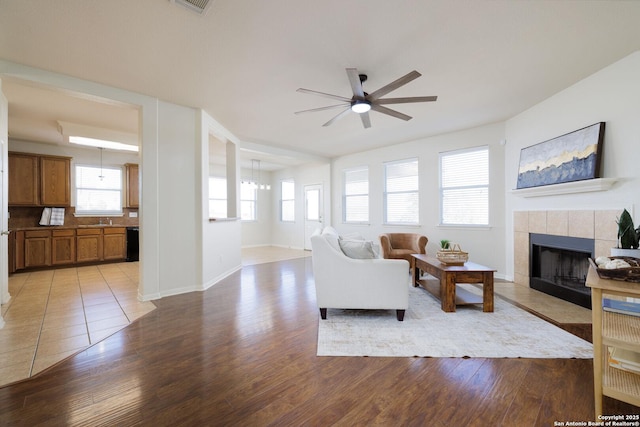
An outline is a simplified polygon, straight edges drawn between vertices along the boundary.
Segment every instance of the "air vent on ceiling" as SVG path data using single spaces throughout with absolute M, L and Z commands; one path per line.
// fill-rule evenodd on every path
M 213 0 L 168 0 L 171 2 L 182 6 L 192 11 L 202 15 L 205 15 L 213 2 Z

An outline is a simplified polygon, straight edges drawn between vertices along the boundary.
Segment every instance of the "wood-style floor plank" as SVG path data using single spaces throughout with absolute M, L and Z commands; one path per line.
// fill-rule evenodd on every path
M 296 426 L 300 425 L 385 426 L 517 425 L 522 426 L 553 425 L 553 421 L 592 420 L 594 410 L 591 360 L 556 359 L 316 357 L 318 314 L 309 257 L 285 261 L 247 266 L 206 291 L 168 297 L 157 301 L 157 309 L 96 345 L 23 382 L 0 388 L 0 424 L 13 426 L 56 425 L 174 426 L 189 425 Z M 616 406 L 615 410 L 638 412 L 637 408 Z

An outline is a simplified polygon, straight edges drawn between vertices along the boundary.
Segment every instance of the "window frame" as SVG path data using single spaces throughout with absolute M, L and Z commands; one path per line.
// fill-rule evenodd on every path
M 124 213 L 124 191 L 125 187 L 124 183 L 125 177 L 124 168 L 123 164 L 119 166 L 105 165 L 98 166 L 98 165 L 82 163 L 78 163 L 74 165 L 74 185 L 75 209 L 74 216 L 91 216 L 95 217 L 118 216 L 122 216 Z M 119 191 L 119 210 L 82 210 L 79 202 L 80 198 L 78 192 L 83 189 L 85 190 L 102 191 Z M 79 187 L 78 168 L 90 168 L 97 171 L 112 170 L 118 171 L 120 176 L 118 189 L 111 189 L 87 187 Z
M 383 225 L 389 225 L 418 226 L 420 225 L 420 213 L 419 209 L 420 201 L 420 163 L 417 157 L 416 157 L 386 162 L 383 163 L 384 175 L 383 202 Z M 389 195 L 393 195 L 395 194 L 416 194 L 417 199 L 416 206 L 417 211 L 415 221 L 389 221 L 388 209 L 389 205 L 388 201 Z M 416 186 L 415 190 L 391 191 L 393 192 L 388 191 L 388 167 L 395 165 L 402 164 L 404 163 L 415 163 L 417 168 L 416 179 Z
M 490 227 L 491 222 L 490 197 L 490 151 L 488 145 L 473 147 L 447 151 L 439 153 L 439 226 L 446 227 L 483 228 Z M 460 222 L 462 223 L 450 222 L 446 222 L 444 217 L 445 195 L 445 190 L 472 190 L 474 189 L 484 189 L 486 193 L 486 223 Z M 450 156 L 459 155 L 481 152 L 486 153 L 486 183 L 482 184 L 475 184 L 472 177 L 470 182 L 464 185 L 450 186 L 445 188 L 443 185 L 443 158 Z

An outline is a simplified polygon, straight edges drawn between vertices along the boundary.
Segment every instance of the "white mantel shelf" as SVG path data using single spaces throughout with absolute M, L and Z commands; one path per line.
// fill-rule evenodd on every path
M 596 178 L 598 179 L 593 179 L 542 186 L 511 190 L 511 193 L 517 196 L 524 197 L 536 197 L 567 194 L 591 192 L 601 191 L 605 191 L 612 187 L 617 180 L 616 178 Z

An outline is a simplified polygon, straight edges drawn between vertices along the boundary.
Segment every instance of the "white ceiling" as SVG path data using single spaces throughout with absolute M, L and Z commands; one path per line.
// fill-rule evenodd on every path
M 640 1 L 590 1 L 436 0 L 395 1 L 381 0 L 215 0 L 204 17 L 167 0 L 120 0 L 98 1 L 74 0 L 0 0 L 0 58 L 144 94 L 174 103 L 203 109 L 241 140 L 319 156 L 332 157 L 503 120 L 513 116 L 640 48 Z M 26 87 L 20 82 L 3 78 L 3 88 L 9 100 L 10 137 L 56 143 L 56 119 L 128 132 L 137 129 L 137 112 L 130 107 L 106 104 L 49 89 Z M 328 127 L 321 126 L 340 110 L 294 115 L 296 111 L 335 104 L 332 100 L 295 91 L 300 87 L 348 97 L 352 96 L 345 69 L 350 66 L 369 76 L 364 88 L 369 93 L 415 69 L 423 75 L 387 97 L 438 95 L 438 102 L 390 106 L 414 118 L 407 122 L 371 111 L 372 128 L 365 130 L 356 114 L 350 114 Z M 255 152 L 242 155 L 258 159 Z M 281 164 L 295 164 L 291 158 Z

